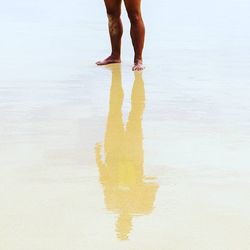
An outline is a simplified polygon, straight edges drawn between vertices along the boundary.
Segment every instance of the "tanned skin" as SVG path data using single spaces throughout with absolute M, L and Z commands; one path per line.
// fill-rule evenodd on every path
M 125 5 L 127 12 L 131 25 L 130 33 L 134 50 L 134 65 L 132 69 L 134 71 L 140 71 L 144 69 L 142 58 L 142 53 L 144 45 L 145 31 L 144 23 L 143 22 L 141 12 L 141 0 L 124 0 Z M 121 55 L 121 40 L 123 32 L 123 28 L 121 18 L 120 19 L 121 13 L 121 8 L 122 0 L 104 0 L 107 12 L 110 38 L 112 51 L 110 56 L 103 60 L 96 63 L 98 65 L 105 65 L 113 63 L 121 63 L 120 53 Z

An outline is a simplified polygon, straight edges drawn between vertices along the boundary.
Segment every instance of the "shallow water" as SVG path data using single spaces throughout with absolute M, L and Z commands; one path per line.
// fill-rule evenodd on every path
M 249 156 L 250 140 L 250 64 L 249 3 L 243 0 L 214 2 L 182 1 L 173 2 L 159 1 L 159 6 L 145 1 L 143 7 L 147 33 L 145 52 L 146 70 L 141 74 L 134 74 L 131 70 L 133 53 L 129 37 L 128 22 L 124 13 L 123 64 L 99 68 L 94 65 L 95 61 L 105 56 L 109 50 L 105 13 L 101 1 L 39 1 L 35 4 L 28 0 L 20 2 L 13 0 L 1 4 L 0 17 L 1 38 L 0 43 L 0 96 L 0 221 L 0 250 L 54 250 L 105 249 L 182 250 L 191 249 L 250 250 L 250 180 L 250 160 Z

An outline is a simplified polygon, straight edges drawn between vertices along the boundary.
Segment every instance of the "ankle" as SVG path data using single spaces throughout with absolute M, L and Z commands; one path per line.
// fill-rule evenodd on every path
M 138 63 L 142 64 L 143 62 L 142 58 L 135 58 L 134 61 L 135 64 L 140 64 Z
M 120 53 L 111 53 L 110 58 L 115 59 L 119 59 L 120 61 Z

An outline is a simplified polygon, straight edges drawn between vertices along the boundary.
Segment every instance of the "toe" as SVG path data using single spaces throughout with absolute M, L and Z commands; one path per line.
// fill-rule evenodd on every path
M 145 67 L 142 65 L 136 65 L 134 66 L 133 66 L 132 70 L 135 71 L 142 71 Z
M 105 61 L 98 61 L 96 64 L 99 66 L 105 65 Z

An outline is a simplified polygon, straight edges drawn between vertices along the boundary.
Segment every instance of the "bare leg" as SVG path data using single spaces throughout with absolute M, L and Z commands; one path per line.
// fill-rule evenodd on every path
M 130 32 L 134 49 L 135 54 L 134 57 L 134 63 L 133 70 L 135 71 L 139 71 L 144 69 L 144 67 L 142 63 L 142 53 L 144 45 L 145 33 L 145 29 L 141 14 L 141 0 L 124 0 L 129 19 L 131 24 L 131 28 Z
M 111 44 L 112 51 L 111 55 L 102 61 L 99 61 L 95 64 L 100 65 L 104 65 L 112 63 L 119 63 L 121 62 L 120 58 L 121 44 L 121 39 L 123 31 L 122 23 L 120 18 L 121 12 L 121 0 L 104 0 L 107 12 L 108 18 L 109 32 Z

